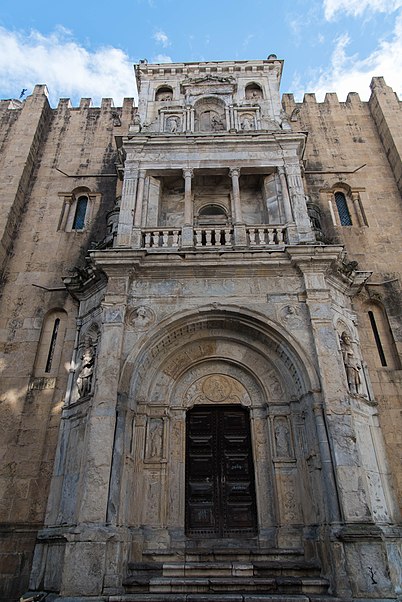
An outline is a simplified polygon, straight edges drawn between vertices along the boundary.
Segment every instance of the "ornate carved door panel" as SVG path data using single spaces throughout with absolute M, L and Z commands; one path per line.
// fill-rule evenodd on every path
M 188 536 L 209 537 L 249 537 L 255 535 L 257 530 L 254 473 L 251 446 L 249 415 L 247 410 L 239 406 L 196 406 L 187 414 L 186 457 L 186 531 Z

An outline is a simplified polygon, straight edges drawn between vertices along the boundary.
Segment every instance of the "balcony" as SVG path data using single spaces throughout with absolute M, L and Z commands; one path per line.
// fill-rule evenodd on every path
M 193 232 L 193 239 L 191 245 L 191 229 L 189 242 L 182 244 L 182 228 L 149 228 L 141 230 L 141 248 L 147 250 L 179 250 L 183 248 L 204 249 L 234 249 L 239 247 L 251 249 L 281 249 L 287 242 L 287 228 L 283 225 L 252 225 L 254 226 L 222 227 L 194 227 Z

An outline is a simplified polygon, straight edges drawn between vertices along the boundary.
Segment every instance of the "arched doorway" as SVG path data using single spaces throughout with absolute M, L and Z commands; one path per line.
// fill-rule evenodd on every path
M 192 537 L 253 537 L 257 531 L 256 501 L 249 412 L 246 408 L 236 405 L 225 405 L 212 404 L 195 406 L 186 415 L 186 535 Z M 225 395 L 225 382 L 215 376 L 210 376 L 203 385 L 214 389 L 210 392 L 219 399 Z

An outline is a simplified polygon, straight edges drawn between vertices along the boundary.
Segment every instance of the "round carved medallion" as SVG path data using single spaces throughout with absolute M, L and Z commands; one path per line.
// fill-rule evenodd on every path
M 228 398 L 231 393 L 231 389 L 232 389 L 230 381 L 223 375 L 219 374 L 215 374 L 210 376 L 203 381 L 202 388 L 203 392 L 207 399 L 213 402 L 221 402 Z

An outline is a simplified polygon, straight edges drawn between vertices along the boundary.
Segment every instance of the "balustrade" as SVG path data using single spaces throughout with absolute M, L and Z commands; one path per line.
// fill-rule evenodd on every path
M 280 225 L 273 226 L 259 225 L 246 227 L 248 246 L 250 249 L 255 248 L 273 247 L 285 244 L 286 230 L 284 226 Z M 233 236 L 233 228 L 229 227 L 203 228 L 198 226 L 194 230 L 194 248 L 226 248 L 235 246 Z M 181 245 L 181 228 L 142 229 L 143 248 L 148 249 L 178 249 Z

